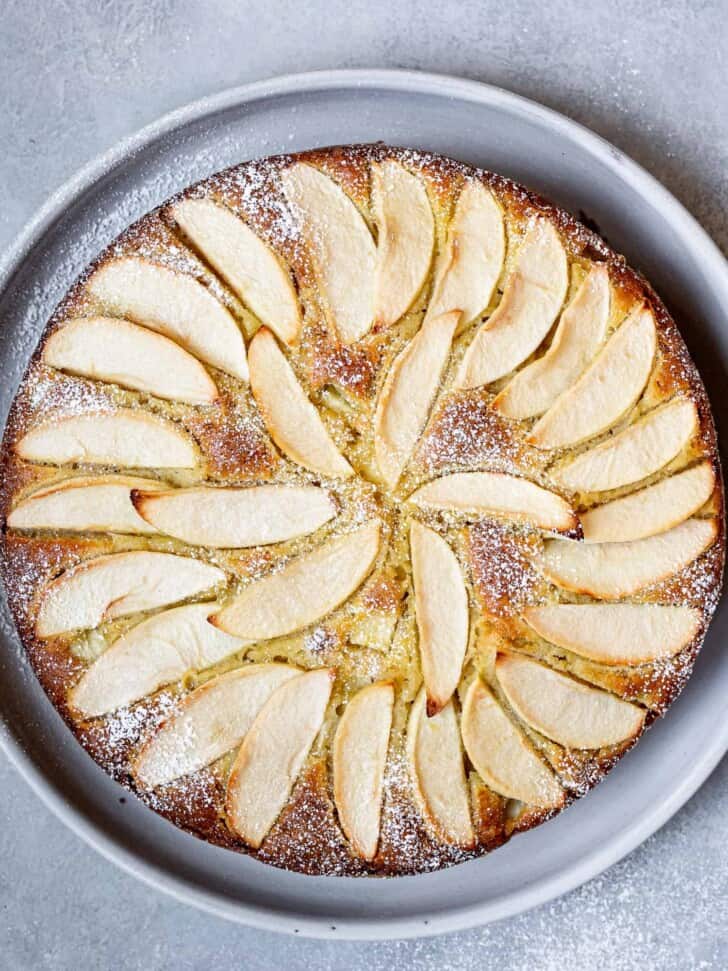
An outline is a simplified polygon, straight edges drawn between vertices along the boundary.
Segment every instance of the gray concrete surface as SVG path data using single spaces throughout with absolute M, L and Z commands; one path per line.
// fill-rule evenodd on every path
M 230 85 L 286 72 L 333 67 L 404 67 L 446 72 L 493 82 L 536 99 L 592 127 L 642 163 L 686 204 L 723 248 L 728 250 L 728 76 L 725 63 L 728 11 L 724 0 L 659 0 L 656 4 L 469 0 L 440 4 L 427 0 L 351 0 L 345 5 L 320 0 L 196 2 L 189 0 L 0 0 L 0 246 L 4 246 L 47 195 L 85 161 L 167 110 Z M 230 925 L 179 904 L 143 886 L 95 854 L 56 821 L 0 757 L 0 969 L 220 969 L 435 969 L 458 971 L 496 966 L 505 969 L 721 969 L 727 967 L 728 859 L 728 760 L 723 763 L 682 812 L 631 856 L 580 890 L 524 916 L 483 929 L 431 940 L 370 944 L 322 943 L 287 938 Z

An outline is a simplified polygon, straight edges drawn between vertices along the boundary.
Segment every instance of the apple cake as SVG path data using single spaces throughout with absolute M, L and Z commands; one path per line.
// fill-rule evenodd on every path
M 675 698 L 688 677 L 719 595 L 724 555 L 723 497 L 714 426 L 704 388 L 673 321 L 652 288 L 597 236 L 565 212 L 505 178 L 437 156 L 378 144 L 319 150 L 240 164 L 193 186 L 134 223 L 87 268 L 53 314 L 14 401 L 3 443 L 3 570 L 10 609 L 41 685 L 90 756 L 153 810 L 200 838 L 282 867 L 313 874 L 405 874 L 437 869 L 483 853 L 556 814 L 596 784 Z

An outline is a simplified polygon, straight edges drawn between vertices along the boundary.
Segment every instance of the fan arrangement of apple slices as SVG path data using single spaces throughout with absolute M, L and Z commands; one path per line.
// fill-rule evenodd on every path
M 177 692 L 178 704 L 135 753 L 132 773 L 141 791 L 155 791 L 226 758 L 224 813 L 230 831 L 257 850 L 275 825 L 318 738 L 328 732 L 331 791 L 339 824 L 353 855 L 367 862 L 377 858 L 390 761 L 402 749 L 414 803 L 434 840 L 467 850 L 478 843 L 468 783 L 474 777 L 518 813 L 557 811 L 574 795 L 550 753 L 620 752 L 641 734 L 650 710 L 589 674 L 654 666 L 695 645 L 705 626 L 704 612 L 668 586 L 717 542 L 720 532 L 717 467 L 700 440 L 698 407 L 689 391 L 656 398 L 646 393 L 661 354 L 657 320 L 647 300 L 617 307 L 608 263 L 574 261 L 556 223 L 544 211 L 511 226 L 503 199 L 483 179 L 465 178 L 444 217 L 424 173 L 395 157 L 371 163 L 368 206 L 318 165 L 295 160 L 278 171 L 279 189 L 311 267 L 322 317 L 334 343 L 347 348 L 387 341 L 375 395 L 346 406 L 357 412 L 357 437 L 370 445 L 367 463 L 331 418 L 307 371 L 304 303 L 286 259 L 223 200 L 199 195 L 171 203 L 167 216 L 224 288 L 258 323 L 247 343 L 234 312 L 196 277 L 133 252 L 106 258 L 83 284 L 93 312 L 61 321 L 42 346 L 41 367 L 87 383 L 113 385 L 128 393 L 123 406 L 34 421 L 13 444 L 16 460 L 29 467 L 74 469 L 22 493 L 6 517 L 10 534 L 113 534 L 135 542 L 69 566 L 41 589 L 34 618 L 36 639 L 72 638 L 123 617 L 132 620 L 84 671 L 68 692 L 68 709 L 80 721 L 103 718 L 165 689 Z M 341 685 L 336 665 L 249 659 L 249 648 L 312 630 L 332 617 L 355 616 L 360 589 L 394 563 L 397 535 L 414 635 L 414 679 L 397 676 Z M 229 383 L 248 398 L 286 472 L 251 483 L 212 481 L 205 473 L 205 448 L 167 402 L 213 413 Z M 475 397 L 536 456 L 533 475 L 485 461 L 429 471 L 418 456 L 443 403 Z M 462 538 L 487 519 L 535 540 L 531 565 L 540 578 L 539 593 L 505 620 L 488 614 L 476 597 Z M 219 551 L 265 551 L 256 568 L 238 573 Z M 380 505 L 360 505 L 364 486 Z

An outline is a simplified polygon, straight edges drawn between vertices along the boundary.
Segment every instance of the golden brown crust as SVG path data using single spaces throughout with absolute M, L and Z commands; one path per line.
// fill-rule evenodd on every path
M 685 603 L 703 611 L 701 634 L 674 658 L 636 668 L 612 668 L 579 658 L 528 635 L 518 615 L 522 606 L 549 601 L 548 585 L 532 565 L 541 538 L 487 521 L 460 535 L 460 547 L 482 616 L 468 662 L 490 680 L 488 654 L 502 641 L 584 681 L 645 705 L 649 721 L 666 711 L 688 678 L 719 595 L 724 559 L 724 499 L 714 424 L 704 387 L 672 318 L 648 283 L 574 217 L 507 179 L 445 158 L 379 144 L 338 147 L 244 163 L 197 184 L 133 224 L 87 268 L 55 311 L 29 365 L 9 417 L 1 453 L 0 515 L 3 521 L 2 570 L 15 623 L 42 686 L 81 743 L 105 770 L 180 828 L 217 845 L 251 853 L 226 824 L 223 808 L 229 759 L 152 792 L 137 788 L 129 767 L 134 754 L 175 709 L 181 686 L 163 689 L 149 699 L 100 719 L 84 720 L 70 711 L 66 696 L 87 664 L 66 636 L 41 641 L 33 630 L 38 597 L 48 580 L 84 558 L 138 546 L 136 539 L 118 536 L 27 535 L 6 529 L 5 519 L 16 502 L 41 485 L 63 478 L 70 470 L 24 462 L 14 451 L 19 440 L 36 422 L 87 411 L 113 410 L 133 402 L 179 423 L 199 444 L 204 462 L 199 478 L 219 483 L 264 482 L 290 473 L 268 438 L 248 392 L 216 371 L 221 399 L 206 410 L 177 405 L 51 371 L 42 364 L 41 353 L 49 334 L 70 317 L 95 312 L 86 284 L 91 274 L 118 256 L 133 253 L 192 274 L 231 310 L 249 337 L 256 322 L 188 242 L 173 220 L 171 204 L 184 198 L 213 198 L 239 213 L 290 267 L 304 310 L 303 334 L 295 367 L 303 368 L 311 393 L 324 394 L 331 387 L 369 409 L 387 366 L 421 319 L 424 307 L 418 306 L 402 329 L 373 333 L 352 347 L 338 343 L 324 324 L 311 261 L 292 223 L 278 181 L 280 170 L 301 159 L 322 169 L 344 188 L 370 222 L 369 165 L 393 157 L 424 179 L 441 232 L 464 179 L 479 179 L 491 189 L 504 211 L 509 234 L 517 233 L 536 216 L 545 216 L 556 225 L 573 267 L 597 261 L 607 266 L 615 304 L 622 314 L 637 300 L 647 300 L 658 328 L 658 359 L 640 407 L 645 410 L 680 394 L 697 403 L 701 427 L 682 464 L 701 456 L 714 462 L 719 484 L 711 504 L 720 526 L 717 543 L 681 573 L 643 592 L 639 600 Z M 430 835 L 411 798 L 401 751 L 393 742 L 392 775 L 385 795 L 379 851 L 370 865 L 353 857 L 337 823 L 326 751 L 314 749 L 285 809 L 255 856 L 268 863 L 306 873 L 395 875 L 437 869 L 494 849 L 514 834 L 541 823 L 550 813 L 513 805 L 487 787 L 471 769 L 469 784 L 477 846 L 471 852 L 447 846 Z M 527 444 L 516 426 L 489 408 L 490 394 L 478 389 L 447 398 L 433 415 L 414 459 L 414 479 L 404 481 L 401 496 L 409 486 L 445 472 L 486 467 L 528 476 L 546 485 L 552 458 Z M 563 781 L 570 801 L 598 783 L 636 739 L 598 752 L 576 753 L 529 731 L 530 739 Z M 382 566 L 358 594 L 365 611 L 393 613 L 401 626 L 414 624 L 404 578 Z M 353 655 L 343 619 L 319 626 L 286 660 L 313 665 L 334 663 L 343 651 Z M 358 672 L 336 698 L 339 704 L 370 674 L 393 677 L 407 706 L 416 694 L 411 657 L 392 675 L 388 657 L 363 649 L 347 670 Z M 210 559 L 237 577 L 255 576 L 272 561 L 269 549 L 220 553 Z M 359 435 L 356 425 L 339 425 L 331 424 L 353 448 Z M 359 509 L 377 510 L 382 498 L 367 492 L 358 497 Z M 185 547 L 156 537 L 151 547 L 174 552 Z M 396 528 L 391 542 L 403 542 Z

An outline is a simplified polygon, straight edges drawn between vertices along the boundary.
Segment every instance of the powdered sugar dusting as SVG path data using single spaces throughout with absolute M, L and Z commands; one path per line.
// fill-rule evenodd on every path
M 469 557 L 475 588 L 485 611 L 490 615 L 500 617 L 518 615 L 526 605 L 534 600 L 534 594 L 542 581 L 534 562 L 541 544 L 539 537 L 534 534 L 515 530 L 495 521 L 484 520 L 471 528 L 469 532 Z
M 544 465 L 544 457 L 526 445 L 510 424 L 489 408 L 489 398 L 477 391 L 447 396 L 433 417 L 419 450 L 419 460 L 429 473 L 479 468 L 515 474 L 527 472 L 532 474 Z

